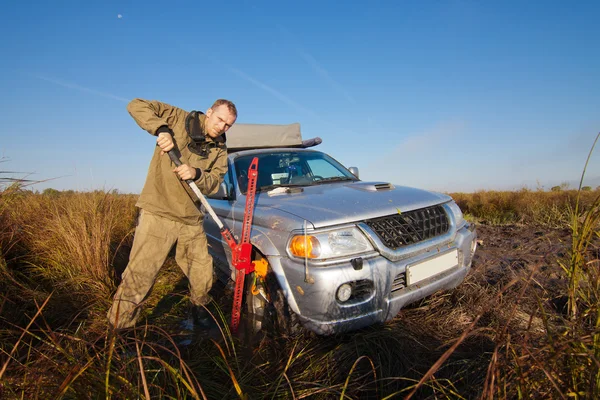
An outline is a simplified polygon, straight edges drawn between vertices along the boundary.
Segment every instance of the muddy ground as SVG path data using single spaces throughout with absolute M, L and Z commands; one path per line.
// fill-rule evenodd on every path
M 572 238 L 571 229 L 554 229 L 515 225 L 501 226 L 477 225 L 478 237 L 478 246 L 474 260 L 474 269 L 478 269 L 493 281 L 495 275 L 509 268 L 514 270 L 539 268 L 541 272 L 558 267 L 558 262 L 563 261 L 569 254 Z M 549 270 L 548 278 L 557 278 Z
M 533 289 L 540 295 L 542 299 L 548 301 L 560 312 L 564 312 L 566 288 L 565 274 L 561 266 L 568 266 L 572 241 L 572 233 L 569 228 L 559 229 L 545 228 L 522 225 L 493 226 L 487 225 L 478 225 L 478 247 L 473 262 L 473 268 L 471 273 L 479 283 L 491 285 L 500 288 L 515 279 L 528 280 Z M 590 248 L 591 253 L 597 253 L 598 245 L 597 241 Z M 527 298 L 532 303 L 536 301 L 534 296 L 527 294 Z M 536 304 L 530 304 L 533 308 Z

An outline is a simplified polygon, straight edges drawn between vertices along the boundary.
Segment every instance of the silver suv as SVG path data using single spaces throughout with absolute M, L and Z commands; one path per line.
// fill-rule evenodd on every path
M 255 329 L 271 328 L 283 334 L 290 334 L 302 327 L 323 335 L 352 330 L 393 319 L 402 307 L 441 290 L 453 288 L 462 282 L 469 270 L 476 247 L 476 231 L 474 225 L 464 220 L 461 210 L 449 195 L 381 182 L 360 181 L 357 168 L 348 169 L 327 154 L 297 144 L 273 148 L 229 147 L 229 170 L 218 192 L 208 197 L 208 201 L 225 225 L 240 238 L 248 184 L 247 171 L 253 158 L 258 156 L 258 176 L 251 239 L 256 272 L 246 278 L 247 285 L 243 313 Z M 231 264 L 231 252 L 211 217 L 206 215 L 204 223 L 211 253 L 221 263 L 215 263 L 219 277 L 235 280 L 235 271 Z

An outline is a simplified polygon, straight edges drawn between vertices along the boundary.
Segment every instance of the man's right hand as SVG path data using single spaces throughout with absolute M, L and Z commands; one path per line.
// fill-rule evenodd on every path
M 164 132 L 158 133 L 157 144 L 161 149 L 161 155 L 163 155 L 167 152 L 174 148 L 174 145 L 173 140 L 171 134 Z

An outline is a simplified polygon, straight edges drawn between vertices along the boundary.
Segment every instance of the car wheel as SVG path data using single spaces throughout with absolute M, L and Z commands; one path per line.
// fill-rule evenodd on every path
M 269 300 L 264 287 L 258 281 L 255 288 L 254 286 L 256 273 L 252 273 L 246 277 L 245 290 L 245 295 L 244 293 L 247 315 L 245 319 L 248 327 L 253 334 L 257 333 L 262 330 L 263 324 L 265 306 Z
M 270 271 L 267 275 L 265 280 L 266 286 L 266 291 L 269 297 L 269 301 L 265 307 L 265 314 L 263 322 L 267 331 L 268 332 L 278 336 L 293 336 L 301 332 L 301 326 L 298 317 L 291 309 L 275 275 Z
M 248 314 L 247 318 L 248 324 L 254 333 L 261 331 L 274 336 L 288 337 L 293 336 L 301 332 L 301 325 L 297 316 L 290 308 L 288 303 L 275 275 L 270 270 L 262 282 L 257 282 L 256 287 L 253 294 L 254 274 L 248 276 L 248 283 L 246 287 L 246 307 Z

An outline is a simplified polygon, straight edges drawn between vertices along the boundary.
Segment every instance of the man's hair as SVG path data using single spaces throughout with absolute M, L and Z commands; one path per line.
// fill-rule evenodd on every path
M 228 100 L 224 99 L 217 99 L 211 107 L 213 109 L 214 109 L 222 105 L 226 105 L 229 111 L 237 118 L 237 111 L 236 107 L 234 103 Z

